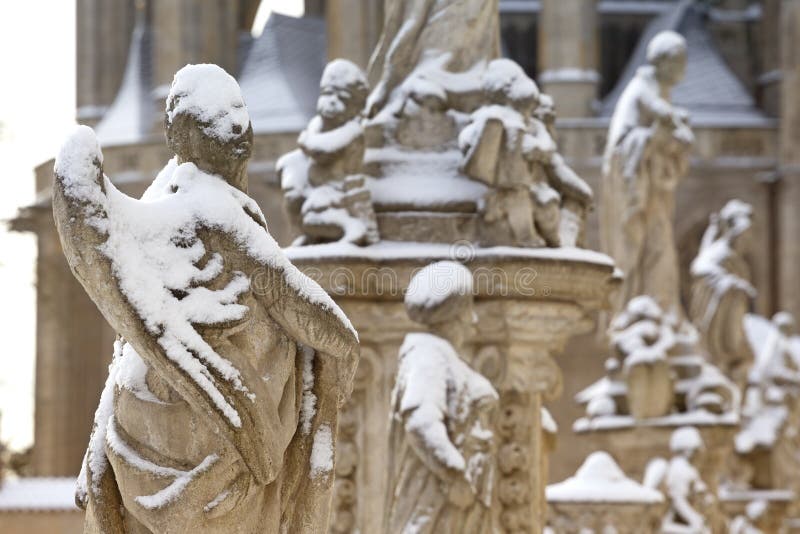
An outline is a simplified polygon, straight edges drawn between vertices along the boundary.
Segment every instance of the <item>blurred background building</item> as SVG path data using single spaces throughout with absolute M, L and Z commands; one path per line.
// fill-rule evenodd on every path
M 610 116 L 621 90 L 644 60 L 644 45 L 658 30 L 672 28 L 685 35 L 689 45 L 687 79 L 674 91 L 673 102 L 689 110 L 697 139 L 690 174 L 677 191 L 675 232 L 684 273 L 696 251 L 710 214 L 732 198 L 742 198 L 753 205 L 755 242 L 749 262 L 759 294 L 755 312 L 767 315 L 785 309 L 800 317 L 800 286 L 796 278 L 800 247 L 795 240 L 800 230 L 800 110 L 800 64 L 800 3 L 790 0 L 500 0 L 503 54 L 517 61 L 554 98 L 559 116 L 559 144 L 570 165 L 598 192 L 601 157 Z M 320 73 L 327 60 L 343 56 L 365 67 L 382 28 L 383 2 L 372 0 L 306 0 L 303 18 L 272 14 L 258 38 L 251 35 L 260 0 L 77 0 L 77 121 L 95 127 L 104 149 L 105 170 L 126 193 L 139 195 L 171 156 L 163 140 L 164 100 L 174 72 L 187 63 L 214 62 L 239 79 L 256 135 L 250 170 L 250 192 L 263 209 L 274 237 L 285 246 L 293 237 L 282 208 L 282 197 L 275 173 L 275 159 L 294 148 L 297 135 L 314 113 Z M 26 473 L 36 477 L 73 477 L 78 473 L 109 362 L 114 334 L 68 269 L 52 219 L 50 196 L 53 161 L 36 168 L 37 203 L 21 210 L 12 227 L 37 236 L 37 349 L 34 443 Z M 559 480 L 572 473 L 592 446 L 571 436 L 571 422 L 581 413 L 571 397 L 601 374 L 605 351 L 596 335 L 575 339 L 559 362 L 565 374 L 565 395 L 550 408 L 560 425 L 561 442 L 552 459 L 551 480 Z M 591 248 L 598 248 L 596 232 L 589 236 Z M 0 524 L 5 512 L 0 497 Z

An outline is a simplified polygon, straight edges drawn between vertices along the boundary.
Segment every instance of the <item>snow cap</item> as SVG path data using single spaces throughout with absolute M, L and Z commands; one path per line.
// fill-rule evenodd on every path
M 331 61 L 327 64 L 321 76 L 320 87 L 330 86 L 351 88 L 366 94 L 369 90 L 368 82 L 364 73 L 355 63 L 345 59 L 338 58 Z
M 504 58 L 500 58 L 490 61 L 483 75 L 482 80 L 482 86 L 485 91 L 491 94 L 499 93 L 514 101 L 527 100 L 538 101 L 540 96 L 539 90 L 534 81 L 529 78 L 521 67 L 514 61 Z
M 652 64 L 665 57 L 674 57 L 680 54 L 685 54 L 687 51 L 687 43 L 683 36 L 673 31 L 663 31 L 655 35 L 647 45 L 646 54 L 647 61 Z
M 451 319 L 459 313 L 465 301 L 471 300 L 473 287 L 471 271 L 460 263 L 449 261 L 441 261 L 430 264 L 419 271 L 412 277 L 405 296 L 405 305 L 409 315 L 413 320 L 425 324 L 439 323 Z
M 752 206 L 738 199 L 732 199 L 726 203 L 724 207 L 720 211 L 720 216 L 724 219 L 732 219 L 737 218 L 740 216 L 745 216 L 749 218 L 752 214 Z
M 785 334 L 789 334 L 794 332 L 795 328 L 795 320 L 793 315 L 790 312 L 783 311 L 775 313 L 772 318 L 772 322 Z
M 670 449 L 673 453 L 684 452 L 693 452 L 703 448 L 704 444 L 701 436 L 699 432 L 695 427 L 688 426 L 686 427 L 680 427 L 674 431 L 670 439 Z
M 188 114 L 204 124 L 203 131 L 208 135 L 226 142 L 239 137 L 246 132 L 250 124 L 249 116 L 237 81 L 222 68 L 214 64 L 187 64 L 175 74 L 166 103 L 167 124 L 171 124 L 175 117 L 181 114 Z

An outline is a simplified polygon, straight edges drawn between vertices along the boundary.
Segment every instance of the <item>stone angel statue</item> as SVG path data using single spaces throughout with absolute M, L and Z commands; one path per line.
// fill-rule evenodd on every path
M 670 89 L 683 78 L 688 50 L 684 38 L 675 32 L 667 31 L 656 35 L 647 46 L 647 65 L 641 67 L 621 95 L 611 120 L 603 162 L 601 236 L 604 251 L 611 255 L 626 275 L 613 310 L 617 312 L 632 298 L 638 295 L 651 295 L 664 311 L 682 316 L 679 300 L 678 264 L 672 229 L 674 190 L 688 169 L 688 158 L 693 139 L 686 112 L 670 104 Z
M 103 173 L 103 157 L 92 129 L 80 126 L 65 142 L 56 161 L 53 205 L 55 220 L 70 268 L 120 338 L 97 412 L 79 483 L 77 499 L 86 509 L 86 531 L 95 533 L 274 532 L 320 532 L 326 529 L 333 475 L 333 453 L 339 408 L 349 395 L 359 350 L 357 336 L 345 315 L 318 285 L 294 268 L 270 235 L 260 209 L 248 195 L 246 169 L 252 145 L 252 128 L 237 82 L 217 65 L 188 65 L 176 73 L 166 104 L 166 138 L 175 155 L 139 200 L 124 195 Z
M 690 317 L 702 336 L 703 344 L 712 356 L 712 360 L 739 384 L 744 386 L 747 371 L 754 358 L 746 336 L 744 321 L 757 292 L 750 282 L 750 270 L 746 259 L 752 232 L 752 206 L 738 200 L 730 200 L 718 213 L 712 214 L 708 227 L 703 236 L 698 253 L 691 265 L 692 287 L 689 311 Z
M 472 273 L 459 263 L 446 261 L 428 265 L 413 277 L 405 301 L 410 318 L 429 327 L 430 333 L 409 333 L 400 349 L 398 373 L 391 403 L 389 472 L 389 486 L 384 531 L 388 533 L 438 533 L 493 532 L 490 509 L 492 496 L 494 453 L 492 424 L 499 397 L 489 382 L 461 359 L 462 345 L 469 335 L 474 321 L 472 305 Z

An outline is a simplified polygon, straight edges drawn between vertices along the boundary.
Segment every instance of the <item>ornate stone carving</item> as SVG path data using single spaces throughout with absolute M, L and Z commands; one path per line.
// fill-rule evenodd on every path
M 333 451 L 339 408 L 349 396 L 358 355 L 357 336 L 345 316 L 316 283 L 305 277 L 288 261 L 270 235 L 258 206 L 247 195 L 247 165 L 253 136 L 249 118 L 236 81 L 216 65 L 189 65 L 177 72 L 167 100 L 167 144 L 176 154 L 139 201 L 122 194 L 102 172 L 102 155 L 92 130 L 80 126 L 64 145 L 56 161 L 53 205 L 55 220 L 70 267 L 107 320 L 121 335 L 97 413 L 77 497 L 87 509 L 86 529 L 92 532 L 230 532 L 233 524 L 241 531 L 320 532 L 326 528 L 333 480 Z
M 693 135 L 688 126 L 686 113 L 670 104 L 669 97 L 670 89 L 682 79 L 686 63 L 686 44 L 683 37 L 673 32 L 661 32 L 653 38 L 647 49 L 648 64 L 640 68 L 621 96 L 611 120 L 603 162 L 601 232 L 603 249 L 614 258 L 625 277 L 614 307 L 616 313 L 631 299 L 639 295 L 650 295 L 665 312 L 681 315 L 678 264 L 672 228 L 674 189 L 686 172 Z
M 749 248 L 752 207 L 738 200 L 731 200 L 717 213 L 711 215 L 709 225 L 703 236 L 698 254 L 690 266 L 693 279 L 689 315 L 700 332 L 703 346 L 709 353 L 713 362 L 741 385 L 745 384 L 747 369 L 752 362 L 753 355 L 745 335 L 744 318 L 751 306 L 756 293 L 749 280 L 749 268 L 744 256 Z
M 492 532 L 491 510 L 494 461 L 493 419 L 498 397 L 490 383 L 461 360 L 459 355 L 474 320 L 472 305 L 472 275 L 468 269 L 454 262 L 438 262 L 423 268 L 412 280 L 405 302 L 410 318 L 427 326 L 432 333 L 409 333 L 401 347 L 396 383 L 392 396 L 390 435 L 388 505 L 385 527 L 387 532 Z M 499 494 L 508 493 L 500 483 Z
M 363 72 L 349 60 L 337 59 L 327 65 L 322 75 L 316 115 L 298 138 L 299 148 L 281 158 L 277 165 L 287 210 L 293 222 L 304 233 L 296 244 L 308 244 L 339 240 L 364 245 L 379 241 L 378 230 L 370 193 L 365 184 L 366 176 L 362 173 L 365 147 L 364 132 L 361 122 L 362 112 L 369 89 Z

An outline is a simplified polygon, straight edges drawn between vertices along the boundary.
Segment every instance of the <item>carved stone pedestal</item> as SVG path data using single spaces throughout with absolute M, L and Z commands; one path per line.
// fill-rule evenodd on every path
M 612 261 L 602 254 L 575 249 L 474 248 L 470 246 L 388 242 L 366 247 L 336 244 L 287 249 L 291 260 L 332 295 L 359 331 L 362 350 L 354 394 L 347 409 L 355 424 L 349 427 L 346 414 L 340 429 L 336 489 L 332 527 L 333 532 L 380 532 L 386 494 L 386 471 L 389 405 L 399 346 L 407 332 L 420 329 L 406 317 L 402 299 L 412 274 L 435 260 L 453 259 L 460 261 L 472 269 L 476 312 L 478 317 L 476 341 L 468 350 L 473 368 L 488 378 L 500 394 L 500 413 L 494 429 L 498 447 L 498 478 L 493 491 L 495 522 L 507 533 L 540 533 L 544 525 L 547 452 L 552 444 L 543 429 L 543 403 L 560 395 L 563 377 L 554 359 L 571 336 L 587 331 L 592 325 L 587 312 L 604 307 L 614 283 Z

